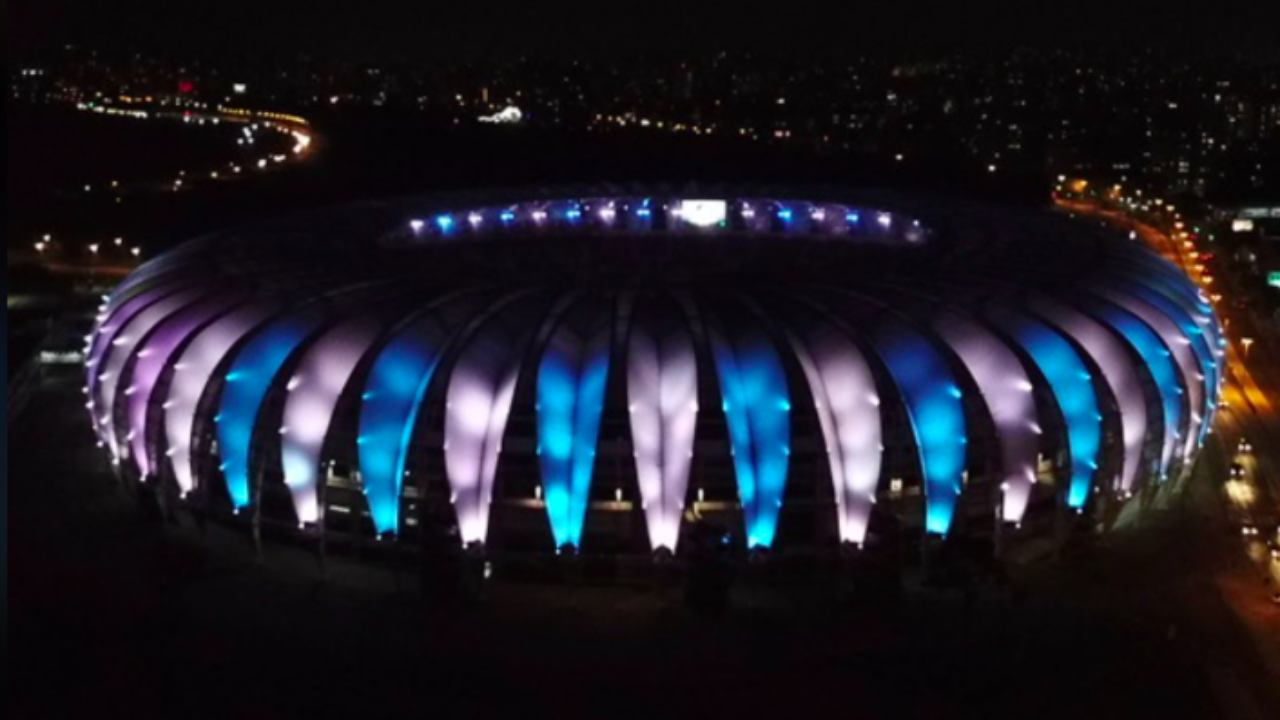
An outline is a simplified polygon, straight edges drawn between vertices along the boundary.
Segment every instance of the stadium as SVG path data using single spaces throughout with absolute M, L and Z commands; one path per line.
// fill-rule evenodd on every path
M 677 557 L 694 526 L 721 527 L 725 544 L 759 554 L 873 548 L 905 538 L 1050 536 L 1064 522 L 1106 528 L 1129 506 L 1188 471 L 1212 427 L 1224 374 L 1224 335 L 1208 298 L 1176 268 L 1131 239 L 1049 214 L 950 199 L 838 188 L 590 188 L 445 196 L 364 203 L 196 239 L 142 267 L 105 300 L 86 348 L 86 402 L 97 438 L 122 483 L 171 513 L 273 536 L 412 548 L 439 534 L 481 552 Z

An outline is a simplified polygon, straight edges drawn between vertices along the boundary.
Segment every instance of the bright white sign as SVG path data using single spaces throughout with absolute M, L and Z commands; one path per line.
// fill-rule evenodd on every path
M 689 224 L 701 228 L 709 228 L 717 226 L 727 221 L 728 217 L 728 204 L 724 201 L 692 200 L 684 200 L 678 210 L 679 217 Z

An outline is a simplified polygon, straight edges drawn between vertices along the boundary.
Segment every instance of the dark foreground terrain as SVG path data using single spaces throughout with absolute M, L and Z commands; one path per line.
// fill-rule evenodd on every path
M 260 565 L 245 538 L 214 530 L 203 542 L 195 531 L 146 525 L 94 449 L 75 383 L 45 388 L 8 431 L 12 603 L 8 717 L 27 719 L 99 716 L 146 718 L 431 717 L 435 719 L 793 717 L 1164 720 L 1274 717 L 1274 693 L 1249 641 L 1221 600 L 1212 578 L 1221 537 L 1208 516 L 1188 509 L 1164 511 L 1142 527 L 1102 546 L 1082 548 L 1062 566 L 1013 569 L 1016 591 L 985 591 L 970 600 L 913 588 L 891 606 L 852 602 L 827 578 L 784 584 L 747 579 L 736 587 L 732 612 L 723 620 L 703 620 L 686 610 L 679 584 L 533 585 L 495 579 L 482 606 L 445 612 L 423 601 L 415 577 L 335 561 L 323 580 L 314 557 L 305 551 L 269 547 Z

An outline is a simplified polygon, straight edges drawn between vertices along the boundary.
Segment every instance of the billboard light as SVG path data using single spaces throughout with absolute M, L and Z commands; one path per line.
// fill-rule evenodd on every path
M 677 214 L 688 224 L 701 228 L 711 228 L 727 222 L 728 216 L 728 203 L 724 201 L 698 200 L 685 200 L 681 204 Z

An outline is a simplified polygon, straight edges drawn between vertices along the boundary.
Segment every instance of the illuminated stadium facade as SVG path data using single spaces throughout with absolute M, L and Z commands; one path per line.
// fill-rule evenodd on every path
M 1210 433 L 1222 382 L 1223 334 L 1207 300 L 1190 280 L 1142 246 L 1053 216 L 938 199 L 844 190 L 658 192 L 597 189 L 441 198 L 362 205 L 203 238 L 135 272 L 104 304 L 88 348 L 87 401 L 97 436 L 125 482 L 226 523 L 371 543 L 417 537 L 428 523 L 454 525 L 461 544 L 515 552 L 575 548 L 605 555 L 679 550 L 682 533 L 700 518 L 731 530 L 739 545 L 760 551 L 872 545 L 889 533 L 990 534 L 997 525 L 1039 532 L 1069 511 L 1107 523 L 1127 501 L 1180 476 Z

